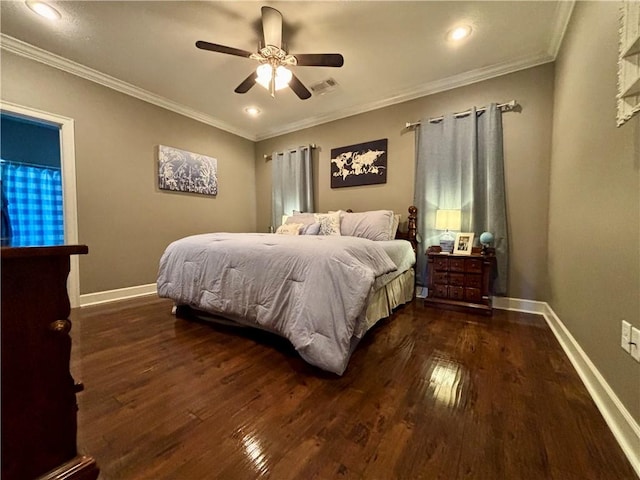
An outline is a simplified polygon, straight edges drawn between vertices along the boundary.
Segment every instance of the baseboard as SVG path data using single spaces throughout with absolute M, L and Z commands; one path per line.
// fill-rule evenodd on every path
M 636 473 L 640 478 L 640 427 L 621 402 L 593 363 L 550 306 L 546 302 L 542 302 L 502 297 L 494 297 L 493 304 L 495 308 L 543 315 L 546 322 L 559 342 L 563 350 L 570 360 L 620 446 Z
M 151 284 L 129 287 L 106 291 L 80 295 L 80 306 L 83 307 L 134 298 L 137 297 L 157 294 L 157 287 L 155 283 Z

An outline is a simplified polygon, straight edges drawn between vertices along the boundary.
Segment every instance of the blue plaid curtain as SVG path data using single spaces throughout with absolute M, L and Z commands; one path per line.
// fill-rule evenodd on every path
M 62 184 L 60 171 L 56 169 L 11 163 L 3 161 L 1 167 L 2 172 L 1 177 L 4 190 L 8 204 L 8 215 L 11 228 L 11 246 L 58 245 L 64 243 L 64 224 Z

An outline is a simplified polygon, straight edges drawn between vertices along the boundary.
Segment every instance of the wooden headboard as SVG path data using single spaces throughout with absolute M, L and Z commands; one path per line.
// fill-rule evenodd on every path
M 417 207 L 412 205 L 408 209 L 409 216 L 408 217 L 408 228 L 406 232 L 401 232 L 399 228 L 396 233 L 396 239 L 404 239 L 409 241 L 412 245 L 414 252 L 416 252 L 417 248 Z

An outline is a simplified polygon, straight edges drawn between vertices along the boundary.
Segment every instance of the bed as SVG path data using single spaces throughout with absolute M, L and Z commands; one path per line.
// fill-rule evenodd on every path
M 364 334 L 380 320 L 389 316 L 393 309 L 412 300 L 415 290 L 416 207 L 410 207 L 406 231 L 397 233 L 398 216 L 389 211 L 361 212 L 340 211 L 327 214 L 299 214 L 287 218 L 275 234 L 257 233 L 213 233 L 190 236 L 171 243 L 161 258 L 157 283 L 159 296 L 172 299 L 178 308 L 186 307 L 210 314 L 213 321 L 221 318 L 240 325 L 259 328 L 287 338 L 305 361 L 324 370 L 343 375 L 353 351 Z M 390 216 L 394 216 L 388 228 L 386 223 Z M 320 232 L 303 233 L 320 228 Z

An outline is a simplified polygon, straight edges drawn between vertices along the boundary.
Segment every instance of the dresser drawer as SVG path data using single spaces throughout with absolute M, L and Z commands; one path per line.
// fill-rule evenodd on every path
M 446 272 L 437 271 L 433 273 L 433 280 L 435 284 L 445 284 L 445 286 L 448 282 L 448 273 Z
M 464 291 L 464 300 L 470 302 L 478 303 L 482 301 L 482 297 L 481 290 L 477 288 L 465 288 Z
M 454 300 L 463 300 L 465 296 L 465 288 L 463 287 L 453 286 L 449 286 L 448 289 L 448 298 Z
M 448 281 L 449 285 L 456 286 L 465 286 L 465 275 L 461 273 L 451 273 L 450 272 Z
M 433 262 L 435 270 L 441 270 L 445 271 L 448 270 L 448 260 L 450 260 L 446 257 L 435 257 Z
M 468 259 L 460 258 L 449 258 L 449 270 L 453 272 L 464 272 L 465 270 L 465 260 L 467 260 Z
M 448 296 L 448 286 L 446 285 L 439 284 L 435 284 L 432 290 L 430 290 L 429 295 L 430 296 L 441 298 L 447 298 Z
M 474 288 L 481 289 L 482 283 L 482 278 L 480 274 L 468 274 L 463 278 L 465 279 L 464 284 L 465 287 L 469 287 Z
M 465 261 L 465 271 L 467 272 L 476 273 L 480 273 L 482 272 L 483 264 L 483 260 L 478 258 L 467 258 L 469 259 L 464 259 Z

